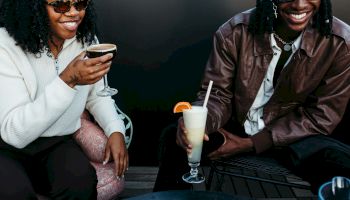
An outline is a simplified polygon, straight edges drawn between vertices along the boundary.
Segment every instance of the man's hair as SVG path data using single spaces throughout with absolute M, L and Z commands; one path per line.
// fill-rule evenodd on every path
M 266 32 L 271 33 L 274 31 L 273 26 L 275 19 L 272 0 L 256 0 L 256 7 L 252 17 L 251 18 L 249 26 L 249 31 L 254 34 L 261 34 Z M 320 8 L 314 17 L 313 22 L 314 20 L 313 26 L 318 29 L 321 34 L 325 36 L 329 36 L 332 31 L 332 18 L 333 20 L 331 0 L 321 0 Z
M 49 53 L 50 51 L 48 44 L 51 39 L 52 41 L 47 11 L 45 5 L 47 0 L 3 0 L 0 9 L 0 27 L 4 27 L 7 31 L 14 39 L 17 45 L 21 47 L 25 51 L 35 54 L 42 54 L 46 49 Z M 91 44 L 94 40 L 95 36 L 97 33 L 97 28 L 95 20 L 96 18 L 95 11 L 91 0 L 87 8 L 85 16 L 81 24 L 79 25 L 76 37 L 82 44 L 86 43 Z

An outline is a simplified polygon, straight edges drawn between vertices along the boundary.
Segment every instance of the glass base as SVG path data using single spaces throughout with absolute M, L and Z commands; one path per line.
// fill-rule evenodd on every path
M 107 96 L 112 96 L 118 93 L 118 90 L 114 88 L 106 87 L 104 89 L 98 92 L 97 93 L 98 96 L 106 97 Z
M 193 175 L 189 172 L 185 174 L 182 177 L 183 180 L 188 183 L 201 183 L 205 181 L 205 177 L 202 174 L 198 173 L 197 175 Z

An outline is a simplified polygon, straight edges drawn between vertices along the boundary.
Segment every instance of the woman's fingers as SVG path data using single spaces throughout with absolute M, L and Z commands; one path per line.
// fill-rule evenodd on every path
M 106 148 L 105 151 L 104 159 L 103 164 L 104 166 L 107 162 L 108 164 L 108 162 L 110 159 L 110 148 Z
M 107 62 L 111 62 L 112 57 L 113 59 L 113 54 L 111 53 L 109 53 L 105 55 L 99 57 L 93 58 L 84 59 L 84 60 L 86 63 L 86 64 L 91 66 L 92 65 L 97 65 L 102 64 Z
M 117 177 L 122 178 L 123 178 L 126 171 L 128 167 L 128 154 L 126 150 L 124 151 L 119 151 L 115 150 L 113 156 L 115 164 L 115 170 Z

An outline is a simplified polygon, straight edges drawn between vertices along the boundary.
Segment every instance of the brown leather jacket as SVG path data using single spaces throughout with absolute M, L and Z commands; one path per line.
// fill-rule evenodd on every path
M 264 108 L 263 117 L 266 126 L 262 131 L 251 137 L 257 154 L 273 146 L 284 146 L 307 136 L 319 134 L 330 135 L 341 119 L 350 97 L 350 27 L 345 23 L 334 17 L 333 22 L 333 34 L 328 38 L 321 36 L 318 30 L 309 25 L 303 33 L 300 49 L 294 54 L 292 60 L 282 71 L 275 88 L 275 92 Z M 247 30 L 251 9 L 235 16 L 219 28 L 215 34 L 213 50 L 208 60 L 200 92 L 198 94 L 198 101 L 193 104 L 202 104 L 204 99 L 209 80 L 213 79 L 214 83 L 208 105 L 209 110 L 207 128 L 209 134 L 229 123 L 240 126 L 244 123 L 248 111 L 253 103 L 273 55 L 269 34 L 253 35 Z

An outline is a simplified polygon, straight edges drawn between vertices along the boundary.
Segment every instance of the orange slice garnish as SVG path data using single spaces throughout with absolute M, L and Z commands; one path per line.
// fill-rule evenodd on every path
M 191 104 L 188 102 L 179 102 L 174 106 L 173 110 L 173 113 L 178 113 L 183 112 L 183 110 L 187 109 L 191 109 Z

